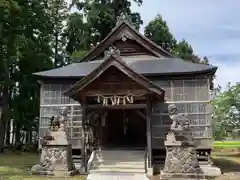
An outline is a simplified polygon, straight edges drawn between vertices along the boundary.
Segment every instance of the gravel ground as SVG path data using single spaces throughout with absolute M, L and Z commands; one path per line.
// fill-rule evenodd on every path
M 216 180 L 240 180 L 240 172 L 228 172 L 230 173 L 225 173 L 220 176 L 221 177 L 216 178 Z
M 240 155 L 239 151 L 237 152 L 229 153 L 223 152 L 217 153 L 213 153 L 213 161 L 215 165 L 221 169 L 223 174 L 219 177 L 215 179 L 218 180 L 240 180 Z

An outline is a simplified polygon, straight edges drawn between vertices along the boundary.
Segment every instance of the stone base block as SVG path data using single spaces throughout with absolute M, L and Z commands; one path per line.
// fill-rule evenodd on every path
M 32 175 L 48 176 L 61 177 L 67 177 L 74 176 L 80 174 L 79 171 L 80 170 L 73 170 L 68 172 L 64 171 L 40 171 L 42 170 L 38 171 L 33 171 L 32 169 L 31 173 L 32 171 Z
M 201 171 L 202 171 L 204 175 L 209 176 L 215 176 L 216 177 L 221 175 L 222 173 L 221 174 L 221 169 L 217 167 L 210 165 L 202 165 L 201 167 L 200 165 Z
M 161 172 L 160 179 L 165 180 L 212 180 L 221 175 L 221 172 L 219 168 L 210 166 L 201 166 L 201 172 L 197 173 L 169 173 Z
M 153 176 L 153 168 L 148 168 L 147 171 L 147 176 L 150 176 L 148 177 Z
M 179 174 L 181 173 L 177 174 L 171 174 L 163 173 L 162 175 L 161 173 L 160 180 L 213 180 L 215 179 L 215 175 L 214 177 L 210 176 L 207 176 L 199 174 Z
M 40 160 L 40 164 L 32 167 L 31 171 L 33 175 L 39 175 L 52 176 L 63 177 L 72 176 L 79 173 L 79 170 L 76 170 L 72 158 L 72 154 L 71 145 L 45 145 L 42 147 L 42 151 Z

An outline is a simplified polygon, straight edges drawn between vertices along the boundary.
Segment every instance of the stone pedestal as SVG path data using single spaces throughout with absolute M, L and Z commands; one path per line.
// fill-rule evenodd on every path
M 31 171 L 33 175 L 44 175 L 62 177 L 71 176 L 79 173 L 79 172 L 75 167 L 72 160 L 72 148 L 68 141 L 67 134 L 65 126 L 65 116 L 63 111 L 57 118 L 53 120 L 50 126 L 49 130 L 42 140 L 41 145 L 42 143 L 42 149 L 40 161 L 40 164 L 32 167 Z
M 33 175 L 44 175 L 61 177 L 70 176 L 77 174 L 78 174 L 78 170 L 76 170 L 74 165 L 72 161 L 72 152 L 71 145 L 43 145 L 42 147 L 42 151 L 40 160 L 40 164 L 38 165 L 33 166 L 31 171 Z
M 173 122 L 171 126 L 171 129 L 166 138 L 165 144 L 166 150 L 166 156 L 164 168 L 160 175 L 160 179 L 167 180 L 197 180 L 214 179 L 221 174 L 220 169 L 218 168 L 214 168 L 210 166 L 204 168 L 200 167 L 197 158 L 196 150 L 194 140 L 192 136 L 191 129 L 189 125 L 189 122 L 185 115 L 179 113 L 175 105 L 169 105 L 169 115 Z
M 176 146 L 173 145 L 171 146 L 166 147 L 166 158 L 163 172 L 170 173 L 197 173 L 199 170 L 199 165 L 197 159 L 196 152 L 195 148 L 191 147 L 188 147 Z
M 213 179 L 220 175 L 221 174 L 220 169 L 215 167 L 209 166 L 204 167 L 204 168 L 200 167 L 197 159 L 196 150 L 194 147 L 180 145 L 179 141 L 176 146 L 176 144 L 169 145 L 171 144 L 167 143 L 166 150 L 166 158 L 164 168 L 162 172 L 161 173 L 161 178 L 159 179 L 168 180 L 198 180 Z

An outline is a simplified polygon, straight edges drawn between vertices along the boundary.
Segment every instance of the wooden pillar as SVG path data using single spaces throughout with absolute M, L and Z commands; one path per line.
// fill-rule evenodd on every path
M 152 109 L 152 105 L 151 98 L 152 97 L 148 96 L 147 101 L 147 107 L 146 109 L 147 113 L 146 111 L 147 116 L 146 120 L 147 126 L 146 124 L 147 129 L 146 131 L 147 139 L 147 143 L 148 159 L 148 168 L 152 168 L 152 140 L 151 129 L 151 125 Z
M 86 141 L 86 119 L 87 121 L 86 117 L 87 113 L 86 115 L 86 97 L 82 97 L 82 126 L 83 130 L 82 139 L 82 147 L 83 145 L 82 150 L 83 150 L 82 152 L 83 166 L 86 173 L 87 171 L 87 160 L 88 162 L 87 156 Z

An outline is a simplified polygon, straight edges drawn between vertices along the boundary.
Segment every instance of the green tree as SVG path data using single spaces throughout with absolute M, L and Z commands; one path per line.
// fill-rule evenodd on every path
M 232 87 L 230 83 L 227 90 L 223 91 L 224 92 L 219 91 L 216 97 L 213 101 L 213 105 L 215 109 L 213 117 L 215 125 L 215 138 L 218 139 L 224 139 L 230 137 L 232 137 L 232 131 L 235 129 L 239 129 L 240 127 L 240 109 L 237 105 L 240 100 L 240 85 L 235 85 L 233 86 Z
M 66 40 L 66 52 L 70 55 L 81 49 L 83 50 L 87 50 L 90 49 L 90 38 L 89 40 L 90 35 L 88 30 L 89 26 L 87 22 L 84 22 L 84 18 L 83 14 L 75 12 L 68 17 L 66 30 L 64 32 L 63 36 Z
M 169 52 L 174 52 L 175 48 L 176 50 L 177 43 L 176 39 L 173 36 L 169 30 L 166 21 L 164 21 L 161 15 L 157 15 L 157 17 L 151 21 L 149 23 L 145 28 L 144 33 L 145 36 Z
M 185 40 L 178 42 L 177 41 L 174 37 L 170 31 L 168 26 L 166 22 L 162 17 L 161 15 L 157 15 L 153 20 L 149 22 L 147 26 L 145 27 L 144 34 L 145 36 L 153 41 L 164 49 L 176 56 L 183 59 L 183 60 L 190 61 L 197 63 L 202 63 L 207 64 L 209 63 L 207 57 L 204 57 L 204 59 L 202 59 L 195 54 L 194 53 L 192 46 Z
M 89 46 L 94 46 L 106 37 L 110 32 L 115 25 L 117 21 L 117 17 L 119 17 L 121 13 L 125 13 L 129 15 L 133 24 L 135 25 L 138 30 L 140 26 L 143 22 L 142 21 L 139 13 L 131 11 L 131 1 L 129 0 L 108 0 L 100 1 L 96 0 L 90 1 L 86 0 L 82 2 L 75 2 L 79 10 L 83 11 L 84 15 L 89 26 L 88 25 L 88 30 L 90 37 L 89 36 L 90 42 Z M 134 0 L 133 2 L 137 3 L 138 5 L 142 5 L 142 0 Z
M 39 86 L 36 77 L 32 75 L 35 72 L 44 70 L 49 69 L 53 67 L 51 59 L 52 51 L 50 44 L 51 40 L 51 34 L 53 33 L 52 26 L 50 19 L 48 15 L 45 11 L 47 7 L 46 3 L 42 4 L 36 1 L 21 3 L 21 11 L 25 13 L 21 13 L 22 24 L 25 24 L 22 28 L 21 34 L 25 39 L 24 47 L 22 45 L 19 49 L 20 54 L 18 64 L 17 62 L 18 71 L 16 71 L 16 77 L 15 81 L 17 82 L 17 92 L 13 97 L 13 106 L 16 114 L 15 118 L 16 132 L 16 144 L 20 143 L 20 130 L 26 130 L 28 139 L 29 144 L 31 141 L 33 126 L 36 130 L 35 118 L 39 116 Z
M 6 129 L 8 122 L 11 108 L 9 108 L 11 97 L 12 87 L 14 83 L 11 77 L 11 75 L 16 68 L 15 65 L 17 61 L 18 53 L 17 49 L 21 45 L 22 39 L 21 35 L 18 30 L 21 29 L 21 24 L 19 14 L 21 13 L 20 8 L 17 2 L 13 0 L 5 0 L 1 1 L 0 8 L 0 66 L 1 70 L 0 74 L 1 90 L 1 96 L 2 94 L 1 103 L 2 107 L 1 108 L 2 114 L 1 112 L 0 127 L 0 153 L 3 152 L 4 148 L 5 137 Z
M 188 61 L 192 61 L 193 59 L 193 49 L 191 45 L 185 40 L 181 40 L 183 41 L 178 42 L 175 49 L 175 55 L 183 59 Z
M 10 119 L 14 120 L 14 127 L 16 140 L 17 144 L 20 140 L 20 130 L 25 129 L 29 134 L 28 138 L 31 138 L 32 126 L 36 125 L 35 119 L 39 114 L 39 87 L 34 76 L 31 74 L 34 72 L 48 69 L 52 67 L 51 57 L 52 53 L 52 49 L 50 45 L 52 30 L 52 25 L 49 17 L 47 0 L 39 1 L 25 1 L 25 2 L 18 0 L 5 0 L 0 6 L 0 65 L 1 71 L 0 76 L 2 93 L 2 115 L 0 123 L 0 151 L 3 151 L 5 133 L 6 133 Z
M 67 62 L 65 62 L 66 51 L 65 53 L 64 48 L 65 43 L 64 41 L 63 34 L 65 26 L 64 25 L 64 21 L 67 20 L 69 9 L 68 11 L 68 6 L 66 1 L 64 0 L 49 0 L 47 1 L 49 8 L 49 13 L 48 17 L 50 18 L 51 24 L 54 27 L 50 28 L 53 30 L 52 38 L 52 42 L 51 43 L 53 48 L 53 52 L 54 56 L 53 57 L 55 65 L 56 66 L 62 66 L 68 63 Z

